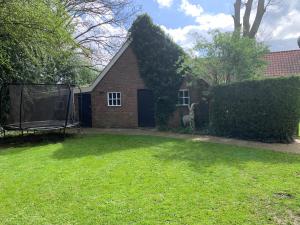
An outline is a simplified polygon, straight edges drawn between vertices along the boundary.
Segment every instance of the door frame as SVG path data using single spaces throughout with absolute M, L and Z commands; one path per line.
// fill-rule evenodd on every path
M 149 89 L 143 88 L 145 89 L 138 89 L 137 92 L 137 113 L 138 119 L 137 117 L 138 127 L 145 127 L 154 128 L 156 126 L 155 115 L 155 111 L 154 107 L 155 108 L 154 104 L 153 91 L 152 91 Z M 153 111 L 151 116 L 152 117 L 150 122 L 149 120 L 149 126 L 148 124 L 146 125 L 142 123 L 144 122 L 141 122 L 141 118 L 140 103 L 140 93 L 144 91 L 147 91 L 152 93 L 153 103 L 153 107 L 152 105 L 153 109 L 152 109 Z
M 79 117 L 80 125 L 83 127 L 92 127 L 92 104 L 91 93 L 82 93 L 78 95 Z M 89 104 L 88 105 L 84 105 L 86 104 L 86 98 L 90 99 L 88 100 Z M 89 107 L 89 109 L 86 109 L 86 107 Z M 87 123 L 83 123 L 83 121 L 85 122 Z M 82 107 L 85 106 L 84 108 Z M 88 114 L 90 115 L 85 115 Z

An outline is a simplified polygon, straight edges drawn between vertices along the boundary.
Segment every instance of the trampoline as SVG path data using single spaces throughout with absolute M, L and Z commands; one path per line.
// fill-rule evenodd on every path
M 75 86 L 60 84 L 9 84 L 3 86 L 0 91 L 1 95 L 0 107 L 1 117 L 1 125 L 5 131 L 45 131 L 62 130 L 65 132 L 66 128 L 74 127 L 79 125 L 78 114 L 75 109 L 74 94 L 74 90 Z

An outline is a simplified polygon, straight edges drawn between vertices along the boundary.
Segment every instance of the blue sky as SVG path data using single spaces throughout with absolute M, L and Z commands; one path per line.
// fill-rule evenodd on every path
M 170 7 L 166 7 L 160 6 L 156 0 L 136 0 L 137 4 L 141 6 L 143 12 L 147 12 L 153 19 L 155 23 L 159 24 L 164 25 L 170 28 L 175 28 L 195 24 L 195 22 L 193 18 L 184 14 L 179 12 L 181 1 L 177 0 L 173 1 L 173 3 Z M 233 1 L 208 0 L 200 0 L 196 1 L 192 0 L 188 2 L 192 4 L 199 4 L 206 10 L 213 13 L 220 13 L 225 12 L 229 14 L 232 13 L 232 4 L 228 3 Z
M 209 38 L 208 32 L 214 29 L 218 29 L 222 31 L 231 31 L 233 28 L 233 22 L 231 16 L 233 12 L 233 6 L 234 0 L 135 0 L 136 4 L 142 6 L 142 12 L 146 12 L 152 17 L 154 22 L 162 27 L 175 41 L 186 49 L 191 47 L 195 38 L 195 33 L 199 34 L 205 37 Z M 300 0 L 289 0 L 287 1 L 279 1 L 270 7 L 265 17 L 258 36 L 258 41 L 263 41 L 269 46 L 272 51 L 296 49 L 298 48 L 296 42 L 297 37 L 300 36 Z

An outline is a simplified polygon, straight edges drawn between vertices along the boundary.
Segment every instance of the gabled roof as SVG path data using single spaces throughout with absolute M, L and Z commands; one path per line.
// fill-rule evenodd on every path
M 267 69 L 266 70 L 265 75 L 269 77 L 279 76 L 300 75 L 300 50 L 292 50 L 288 51 L 272 52 L 266 55 L 265 58 L 268 63 Z
M 117 61 L 122 55 L 125 51 L 130 45 L 132 41 L 131 37 L 130 39 L 129 37 L 126 41 L 115 55 L 110 61 L 108 64 L 96 79 L 89 87 L 85 87 L 81 88 L 81 92 L 83 93 L 92 92 L 94 89 L 101 81 L 109 71 L 111 68 Z M 75 93 L 80 93 L 80 90 L 76 88 Z
M 265 55 L 264 57 L 268 63 L 267 70 L 266 68 L 265 75 L 268 77 L 284 76 L 295 75 L 300 75 L 300 50 L 290 50 L 288 51 L 272 52 Z M 112 67 L 122 55 L 132 42 L 132 38 L 128 38 L 113 58 L 96 79 L 89 87 L 85 87 L 81 88 L 82 93 L 92 92 L 94 89 L 101 81 L 109 71 Z M 80 90 L 76 88 L 75 93 L 79 93 Z

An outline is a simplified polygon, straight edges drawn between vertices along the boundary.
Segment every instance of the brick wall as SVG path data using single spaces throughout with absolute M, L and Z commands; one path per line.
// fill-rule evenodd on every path
M 101 81 L 91 93 L 92 113 L 92 127 L 117 128 L 138 128 L 138 108 L 137 93 L 138 89 L 145 89 L 145 85 L 139 73 L 137 60 L 132 48 L 129 46 L 122 55 L 103 78 Z M 188 106 L 177 106 L 177 108 L 170 119 L 169 124 L 170 127 L 177 127 L 181 126 L 181 117 L 189 113 Z M 121 92 L 121 96 L 122 106 L 118 107 L 107 106 L 107 92 Z M 180 89 L 190 89 L 190 93 L 191 103 L 198 102 L 200 98 L 199 94 L 199 90 L 190 88 L 186 80 L 184 81 Z
M 128 47 L 122 55 L 105 76 L 91 94 L 92 108 L 92 126 L 95 127 L 129 128 L 134 128 L 138 127 L 137 94 L 137 90 L 146 88 L 143 81 L 139 74 L 137 60 L 131 47 Z M 118 107 L 111 107 L 107 105 L 107 92 L 121 92 L 121 96 L 122 106 Z

